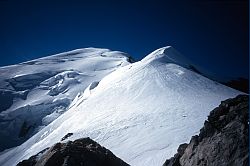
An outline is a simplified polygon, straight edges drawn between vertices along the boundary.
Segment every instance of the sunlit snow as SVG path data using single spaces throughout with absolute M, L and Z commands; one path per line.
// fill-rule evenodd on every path
M 187 64 L 187 61 L 182 58 L 175 59 L 175 52 L 172 47 L 165 47 L 152 53 L 140 61 L 120 68 L 104 77 L 103 79 L 90 82 L 85 91 L 77 94 L 68 111 L 67 111 L 20 146 L 4 152 L 0 156 L 0 165 L 7 166 L 16 164 L 21 160 L 26 159 L 44 149 L 60 141 L 62 137 L 70 132 L 74 134 L 64 141 L 73 140 L 83 137 L 89 137 L 93 139 L 110 150 L 116 155 L 128 163 L 134 166 L 155 166 L 162 165 L 166 159 L 174 155 L 179 144 L 189 141 L 191 136 L 197 134 L 209 112 L 219 104 L 221 100 L 236 96 L 240 92 L 210 80 L 202 76 L 179 65 Z M 93 68 L 100 70 L 109 68 L 113 65 L 107 64 L 94 66 L 91 61 L 87 60 L 82 62 L 88 64 L 92 71 Z M 57 87 L 58 83 L 48 87 L 50 88 Z M 111 63 L 121 64 L 120 58 L 118 62 L 114 61 Z M 104 55 L 110 57 L 110 52 Z M 47 80 L 47 85 L 51 82 Z M 71 87 L 65 89 L 71 90 Z
M 129 64 L 128 60 L 129 56 L 124 53 L 116 51 L 111 51 L 107 49 L 85 48 L 59 54 L 34 60 L 15 65 L 0 68 L 0 97 L 1 101 L 0 110 L 0 141 L 1 139 L 0 152 L 1 150 L 19 145 L 58 117 L 67 110 L 72 101 L 76 96 L 79 93 L 83 92 L 92 82 L 99 81 L 106 75 L 120 67 Z M 25 129 L 21 134 L 22 128 Z M 26 127 L 22 125 L 26 123 Z

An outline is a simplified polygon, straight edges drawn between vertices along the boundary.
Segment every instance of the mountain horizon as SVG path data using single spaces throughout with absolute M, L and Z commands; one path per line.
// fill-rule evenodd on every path
M 175 152 L 179 144 L 185 142 L 201 128 L 203 122 L 211 109 L 227 98 L 234 97 L 242 93 L 203 76 L 196 71 L 192 63 L 171 46 L 167 46 L 154 51 L 140 61 L 132 63 L 131 56 L 123 52 L 97 48 L 84 48 L 33 60 L 15 65 L 0 68 L 1 74 L 1 97 L 7 102 L 1 107 L 0 126 L 6 129 L 1 131 L 1 141 L 6 143 L 1 145 L 2 150 L 13 147 L 12 149 L 3 151 L 0 156 L 0 165 L 14 165 L 61 140 L 68 133 L 74 133 L 68 139 L 73 140 L 88 137 L 102 144 L 127 163 L 133 165 L 161 165 L 167 157 L 171 157 Z M 180 135 L 175 137 L 170 135 Z M 123 149 L 130 149 L 129 151 Z

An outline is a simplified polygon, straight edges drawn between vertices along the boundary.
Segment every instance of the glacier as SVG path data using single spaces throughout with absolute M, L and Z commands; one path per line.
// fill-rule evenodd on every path
M 3 67 L 0 68 L 0 99 L 1 103 L 0 110 L 0 128 L 5 130 L 0 130 L 0 151 L 19 145 L 46 126 L 63 113 L 68 110 L 71 103 L 79 93 L 83 92 L 85 88 L 87 88 L 89 84 L 95 81 L 99 81 L 106 75 L 112 72 L 122 66 L 129 64 L 129 55 L 125 53 L 117 51 L 112 51 L 107 49 L 85 48 L 71 51 L 25 62 L 20 64 Z
M 57 93 L 75 91 L 74 99 L 68 104 L 67 109 L 61 116 L 51 115 L 52 119 L 47 116 L 42 120 L 46 121 L 46 126 L 42 128 L 35 134 L 21 145 L 4 151 L 0 153 L 0 165 L 7 166 L 14 165 L 23 160 L 60 141 L 68 133 L 74 134 L 62 142 L 73 140 L 84 137 L 89 137 L 109 149 L 117 156 L 131 165 L 139 166 L 146 165 L 162 165 L 167 158 L 169 158 L 175 154 L 179 144 L 189 141 L 191 136 L 197 134 L 208 114 L 215 107 L 223 100 L 236 96 L 242 92 L 238 91 L 211 80 L 189 69 L 190 62 L 187 60 L 172 47 L 168 46 L 159 49 L 153 52 L 140 61 L 133 63 L 129 63 L 128 57 L 119 52 L 108 52 L 104 55 L 110 63 L 101 63 L 97 65 L 86 57 L 79 57 L 83 61 L 77 65 L 86 67 L 83 71 L 100 71 L 107 70 L 97 78 L 84 82 L 81 88 L 75 87 L 81 80 L 73 81 L 69 79 L 65 86 L 55 86 L 54 83 L 61 84 L 61 81 L 53 81 L 58 79 L 72 76 L 76 77 L 83 73 L 77 73 L 67 70 L 56 74 L 52 77 L 45 80 L 35 89 L 33 95 L 30 91 L 31 101 L 26 100 L 27 104 L 35 103 L 46 90 L 46 96 L 54 97 L 52 101 L 56 101 L 61 100 Z M 65 60 L 69 57 L 62 56 L 63 58 L 57 57 L 57 61 Z M 46 65 L 43 67 L 49 67 L 54 65 Z M 60 70 L 64 65 L 60 64 Z M 56 69 L 50 69 L 52 73 Z M 115 61 L 110 62 L 110 58 Z

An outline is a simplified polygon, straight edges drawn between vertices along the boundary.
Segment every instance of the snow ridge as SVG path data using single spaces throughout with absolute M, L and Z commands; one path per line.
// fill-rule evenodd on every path
M 73 140 L 85 137 L 89 137 L 109 149 L 117 156 L 129 164 L 137 166 L 148 165 L 162 165 L 166 159 L 174 155 L 180 143 L 188 142 L 191 136 L 198 132 L 210 111 L 223 100 L 240 94 L 240 92 L 227 87 L 204 77 L 184 67 L 190 63 L 172 47 L 164 47 L 153 52 L 142 60 L 133 64 L 127 63 L 123 65 L 124 59 L 117 61 L 112 61 L 112 66 L 108 63 L 94 66 L 94 73 L 109 69 L 105 76 L 89 80 L 83 91 L 75 90 L 77 93 L 75 99 L 71 103 L 68 110 L 21 145 L 0 154 L 0 165 L 7 166 L 16 164 L 21 161 L 58 142 L 68 133 L 73 133 L 73 135 L 64 141 Z M 118 57 L 105 53 L 104 57 L 116 58 Z M 93 64 L 88 60 L 86 64 L 93 68 Z M 116 70 L 113 70 L 114 65 Z
M 187 68 L 192 64 L 190 60 L 189 60 L 179 53 L 176 49 L 171 46 L 167 46 L 158 49 L 154 51 L 141 60 L 141 62 L 145 63 L 149 63 L 153 61 L 160 61 L 164 63 L 173 63 L 181 66 Z

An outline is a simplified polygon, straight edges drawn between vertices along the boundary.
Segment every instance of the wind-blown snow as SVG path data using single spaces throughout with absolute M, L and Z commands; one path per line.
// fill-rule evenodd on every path
M 165 46 L 167 47 L 163 47 L 156 50 L 151 53 L 143 59 L 142 58 L 142 62 L 147 63 L 148 63 L 157 59 L 157 61 L 160 61 L 164 63 L 173 63 L 179 65 L 183 67 L 188 68 L 192 65 L 192 62 L 184 56 L 181 54 L 175 49 L 171 46 Z
M 162 165 L 166 159 L 174 155 L 179 144 L 189 141 L 191 136 L 198 133 L 210 111 L 219 104 L 221 100 L 235 96 L 241 92 L 232 89 L 210 80 L 194 72 L 180 66 L 183 62 L 169 61 L 169 57 L 174 57 L 174 52 L 167 49 L 173 49 L 170 47 L 166 47 L 154 52 L 140 61 L 120 68 L 103 78 L 101 81 L 90 84 L 83 93 L 79 93 L 71 104 L 69 110 L 62 115 L 21 145 L 8 151 L 3 152 L 0 157 L 0 165 L 6 166 L 13 165 L 60 141 L 63 136 L 70 132 L 74 135 L 64 141 L 73 140 L 83 137 L 89 137 L 93 139 L 110 150 L 116 155 L 121 158 L 126 162 L 134 166 L 144 165 L 153 166 Z M 171 55 L 167 55 L 170 51 Z
M 67 110 L 72 101 L 77 95 L 85 90 L 91 82 L 99 81 L 106 75 L 120 67 L 129 64 L 128 60 L 129 56 L 124 53 L 116 51 L 111 51 L 107 49 L 85 48 L 42 58 L 15 65 L 0 68 L 0 99 L 1 103 L 0 110 L 0 142 L 1 140 L 0 151 L 4 149 L 19 145 L 45 126 L 49 124 Z

